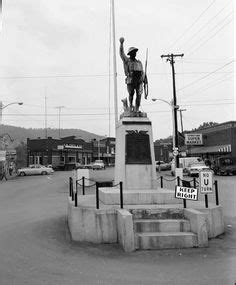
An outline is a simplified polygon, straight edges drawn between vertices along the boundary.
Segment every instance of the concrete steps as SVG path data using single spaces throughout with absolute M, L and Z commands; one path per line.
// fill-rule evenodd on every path
M 149 232 L 189 232 L 190 230 L 190 225 L 189 221 L 183 219 L 179 220 L 171 219 L 164 219 L 160 220 L 154 219 L 137 219 L 139 220 L 134 220 L 134 230 L 136 233 Z
M 184 215 L 183 208 L 179 208 L 169 207 L 171 208 L 166 208 L 148 209 L 140 209 L 142 208 L 136 209 L 131 209 L 130 212 L 132 213 L 133 217 L 134 220 L 141 219 L 184 219 Z
M 197 247 L 197 236 L 194 234 L 190 232 L 145 232 L 143 233 L 136 233 L 135 240 L 135 245 L 136 249 L 163 249 L 184 248 Z
M 196 247 L 198 244 L 197 236 L 194 233 L 190 232 L 190 222 L 184 218 L 183 209 L 175 208 L 171 208 L 167 209 L 138 209 L 130 210 L 133 216 L 133 220 L 135 241 L 135 249 L 164 249 L 183 248 Z

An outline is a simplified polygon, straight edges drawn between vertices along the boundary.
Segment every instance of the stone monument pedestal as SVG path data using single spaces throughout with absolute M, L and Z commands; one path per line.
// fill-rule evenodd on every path
M 224 232 L 224 228 L 222 207 L 209 204 L 209 208 L 204 208 L 204 201 L 187 201 L 188 208 L 183 208 L 182 199 L 176 199 L 174 190 L 159 188 L 157 186 L 157 182 L 152 131 L 151 123 L 144 112 L 127 112 L 122 115 L 117 127 L 116 140 L 115 183 L 123 182 L 123 208 L 121 209 L 121 194 L 119 186 L 108 187 L 99 189 L 98 196 L 92 195 L 80 195 L 77 206 L 70 196 L 68 202 L 68 223 L 72 239 L 76 241 L 83 241 L 95 243 L 119 243 L 125 251 L 133 251 L 137 249 L 176 249 L 194 247 L 204 247 L 208 246 L 208 238 L 216 237 Z M 99 198 L 99 204 L 98 202 L 95 198 Z
M 121 181 L 123 182 L 123 186 L 125 190 L 145 190 L 156 189 L 157 185 L 154 150 L 151 121 L 147 118 L 144 112 L 144 117 L 127 117 L 123 116 L 120 120 L 116 132 L 116 140 L 115 185 Z

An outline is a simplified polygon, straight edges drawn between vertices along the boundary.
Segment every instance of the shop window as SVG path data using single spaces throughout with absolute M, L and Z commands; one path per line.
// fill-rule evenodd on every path
M 68 157 L 68 161 L 71 162 L 75 162 L 76 160 L 76 158 L 74 157 Z

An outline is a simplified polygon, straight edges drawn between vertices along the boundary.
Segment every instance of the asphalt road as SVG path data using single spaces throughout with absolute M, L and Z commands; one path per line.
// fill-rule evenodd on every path
M 236 280 L 235 268 L 236 262 L 236 233 L 235 212 L 233 208 L 235 201 L 234 177 L 224 177 L 218 182 L 223 185 L 220 191 L 221 203 L 225 205 L 226 233 L 218 238 L 211 241 L 209 248 L 195 249 L 151 251 L 138 251 L 131 253 L 125 253 L 116 245 L 96 245 L 72 242 L 68 230 L 66 216 L 67 207 L 68 179 L 70 172 L 57 172 L 50 176 L 21 177 L 13 180 L 0 182 L 0 285 L 17 284 L 15 285 L 28 284 L 32 285 L 45 284 L 50 285 L 54 284 L 61 285 L 73 284 L 90 285 L 96 284 L 105 285 L 154 284 L 209 285 L 213 284 L 232 285 Z

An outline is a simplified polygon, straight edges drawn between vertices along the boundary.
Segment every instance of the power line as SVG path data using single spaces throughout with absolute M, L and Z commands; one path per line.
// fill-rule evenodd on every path
M 228 101 L 233 100 L 232 98 L 228 99 L 211 99 L 213 100 L 207 99 L 207 101 L 204 97 L 202 100 L 197 100 L 185 101 L 181 101 L 181 103 L 179 103 L 180 105 L 185 103 L 189 103 L 202 102 L 204 101 L 205 103 L 208 102 L 222 101 L 225 102 L 223 101 Z
M 194 92 L 189 94 L 188 92 L 187 94 L 188 98 L 195 94 L 199 94 L 199 93 L 204 91 L 219 84 L 220 83 L 226 80 L 233 79 L 233 77 L 228 75 L 227 73 L 226 75 L 216 78 L 215 79 L 210 81 L 211 82 L 205 82 L 207 83 L 194 90 Z M 182 93 L 181 96 L 185 96 L 186 95 Z
M 60 115 L 63 117 L 76 116 L 102 116 L 110 114 L 108 113 L 85 113 L 79 114 L 77 113 L 73 114 L 69 113 L 69 114 L 64 113 Z M 32 113 L 28 114 L 24 113 L 18 114 L 10 113 L 12 114 L 4 114 L 4 116 L 45 116 L 45 114 L 39 113 Z M 168 112 L 170 111 L 151 111 L 148 113 L 163 113 Z M 52 114 L 48 113 L 47 116 L 58 116 L 58 114 Z M 111 113 L 111 115 L 113 115 L 116 113 Z
M 173 48 L 180 39 L 182 39 L 185 34 L 196 24 L 199 20 L 207 11 L 216 1 L 217 0 L 214 0 L 197 18 L 183 33 L 170 47 L 169 50 Z
M 200 78 L 199 78 L 183 87 L 178 89 L 178 91 L 185 89 L 202 80 L 206 78 L 220 70 L 232 63 L 235 61 L 233 60 L 231 60 L 231 61 L 218 68 L 215 70 Z
M 204 41 L 203 43 L 198 46 L 192 51 L 189 51 L 191 52 L 187 55 L 191 55 L 192 54 L 197 50 L 204 45 L 211 39 L 217 35 L 221 30 L 233 21 L 233 18 L 231 19 L 219 29 L 209 38 Z
M 203 25 L 200 29 L 191 36 L 189 40 L 188 38 L 188 41 L 184 41 L 186 42 L 180 46 L 180 49 L 184 48 L 183 47 L 186 43 L 189 44 L 189 43 L 195 36 L 199 34 L 200 30 L 201 31 L 208 26 L 210 22 L 211 23 L 223 10 L 231 3 L 233 2 L 231 1 L 229 1 L 219 12 L 204 24 Z
M 76 77 L 87 78 L 92 77 L 90 78 L 97 77 L 109 77 L 109 74 L 89 74 L 83 74 L 85 75 L 79 74 L 81 75 L 50 75 L 46 76 L 41 75 L 29 76 L 7 76 L 1 77 L 0 75 L 0 79 L 7 79 L 5 80 L 12 79 L 33 79 L 50 78 L 64 78 Z M 164 72 L 151 72 L 150 71 L 149 76 L 156 75 L 169 75 L 172 73 Z M 183 61 L 186 63 L 192 63 L 189 61 Z M 117 76 L 121 76 L 121 74 L 117 74 Z M 182 74 L 180 72 L 176 74 Z M 186 74 L 191 74 L 189 73 L 183 73 Z M 205 73 L 203 72 L 198 72 L 201 73 Z M 112 75 L 111 73 L 110 76 Z M 36 106 L 35 104 L 34 106 Z
M 220 21 L 208 31 L 207 30 L 207 35 L 205 35 L 197 41 L 198 43 L 207 36 L 213 31 L 220 25 L 226 21 L 224 20 L 227 20 L 233 13 L 234 12 L 230 12 L 229 14 Z M 192 44 L 188 49 L 192 50 L 191 49 L 192 47 L 196 45 L 197 44 Z

